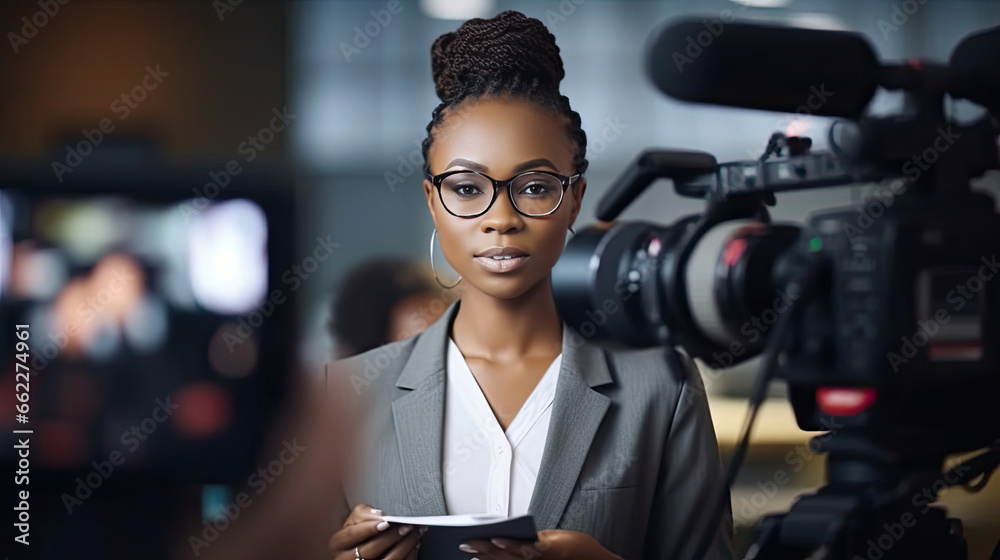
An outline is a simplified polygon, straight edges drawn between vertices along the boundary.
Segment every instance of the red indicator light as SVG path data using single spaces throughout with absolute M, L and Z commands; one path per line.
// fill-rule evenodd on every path
M 877 399 L 877 390 L 869 388 L 822 387 L 816 390 L 816 400 L 819 408 L 823 413 L 834 416 L 852 416 L 867 410 Z

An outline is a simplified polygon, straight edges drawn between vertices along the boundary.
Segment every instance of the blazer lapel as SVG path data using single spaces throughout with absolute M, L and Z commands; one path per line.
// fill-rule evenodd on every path
M 405 487 L 410 507 L 410 515 L 443 515 L 447 514 L 442 481 L 442 461 L 445 395 L 445 366 L 448 331 L 460 301 L 456 299 L 441 316 L 417 337 L 412 351 L 395 385 L 401 388 L 413 390 L 392 402 L 393 417 Z
M 562 359 L 545 447 L 528 510 L 533 516 L 537 531 L 556 528 L 574 489 L 595 435 L 612 400 L 591 388 L 612 382 L 604 352 L 600 347 L 589 344 L 564 322 L 563 326 Z
M 604 350 L 589 343 L 563 322 L 562 359 L 545 447 L 528 510 L 533 515 L 537 530 L 556 528 L 575 487 L 592 442 L 610 403 L 610 399 L 591 388 L 612 382 Z M 460 304 L 460 300 L 452 303 L 439 319 L 418 336 L 412 352 L 395 385 L 412 391 L 392 402 L 392 408 L 404 482 L 412 515 L 445 515 L 447 511 L 444 497 L 442 460 L 445 394 L 445 369 L 448 331 Z

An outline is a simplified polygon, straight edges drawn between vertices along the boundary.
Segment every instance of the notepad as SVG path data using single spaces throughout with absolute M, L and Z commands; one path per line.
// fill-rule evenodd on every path
M 467 560 L 474 555 L 459 550 L 459 544 L 475 539 L 487 541 L 492 538 L 504 538 L 534 542 L 538 539 L 533 517 L 529 515 L 513 518 L 490 514 L 464 514 L 462 515 L 428 516 L 379 516 L 384 520 L 397 524 L 409 524 L 428 527 L 427 531 L 420 540 L 421 545 L 418 558 L 423 559 L 446 560 Z

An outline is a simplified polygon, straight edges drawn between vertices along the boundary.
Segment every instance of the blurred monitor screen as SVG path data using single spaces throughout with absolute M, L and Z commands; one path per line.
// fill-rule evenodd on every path
M 292 252 L 290 204 L 277 187 L 238 190 L 232 187 L 216 198 L 193 196 L 189 178 L 175 187 L 137 184 L 126 188 L 52 186 L 5 180 L 0 185 L 0 406 L 5 463 L 15 463 L 13 430 L 31 430 L 31 468 L 70 473 L 88 472 L 109 461 L 116 470 L 153 474 L 179 480 L 208 482 L 238 479 L 250 469 L 269 417 L 281 396 L 291 347 L 292 303 L 277 278 L 276 262 Z

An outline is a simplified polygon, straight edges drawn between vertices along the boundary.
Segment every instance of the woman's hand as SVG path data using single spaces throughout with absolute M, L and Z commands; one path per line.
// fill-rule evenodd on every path
M 542 560 L 622 560 L 622 558 L 607 550 L 591 536 L 582 532 L 563 530 L 544 530 L 538 532 L 538 542 L 495 538 L 489 541 L 477 540 L 470 540 L 465 543 L 470 548 L 460 547 L 464 552 L 472 554 L 480 560 L 523 560 L 527 558 Z
M 329 549 L 334 560 L 356 560 L 355 547 L 357 547 L 361 557 L 367 560 L 416 560 L 419 542 L 427 527 L 415 527 L 411 525 L 392 525 L 381 518 L 382 511 L 361 502 L 355 506 L 343 525 L 342 529 L 335 532 L 329 541 Z

